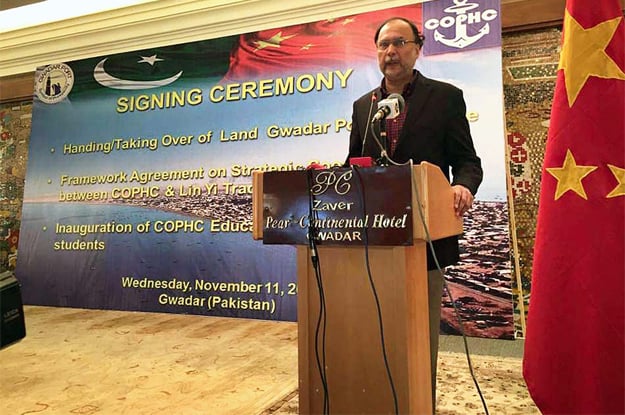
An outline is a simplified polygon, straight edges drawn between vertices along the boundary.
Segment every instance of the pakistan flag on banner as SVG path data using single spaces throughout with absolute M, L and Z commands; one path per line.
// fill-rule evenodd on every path
M 76 78 L 70 98 L 82 98 L 86 92 L 92 93 L 97 90 L 105 91 L 110 88 L 130 91 L 134 90 L 138 91 L 170 84 L 175 81 L 177 88 L 199 79 L 217 82 L 221 80 L 228 70 L 232 48 L 236 46 L 237 36 L 222 38 L 166 47 L 153 48 L 114 55 L 108 57 L 104 56 L 66 63 L 73 69 Z

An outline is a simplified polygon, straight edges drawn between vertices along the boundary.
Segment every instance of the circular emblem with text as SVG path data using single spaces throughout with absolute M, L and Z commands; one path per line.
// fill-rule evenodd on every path
M 38 98 L 43 102 L 49 104 L 57 103 L 69 95 L 74 83 L 74 75 L 72 69 L 67 65 L 62 63 L 47 66 L 37 72 L 35 83 L 35 92 Z

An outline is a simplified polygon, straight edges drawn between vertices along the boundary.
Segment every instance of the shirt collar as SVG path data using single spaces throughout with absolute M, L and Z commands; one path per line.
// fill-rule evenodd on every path
M 414 90 L 415 85 L 418 75 L 418 71 L 415 69 L 413 69 L 413 74 L 412 78 L 410 82 L 404 86 L 404 88 L 401 95 L 405 98 L 407 98 L 411 95 Z M 381 82 L 380 91 L 381 89 L 382 97 L 383 99 L 387 98 L 389 94 L 390 95 L 386 88 L 386 81 L 384 77 Z

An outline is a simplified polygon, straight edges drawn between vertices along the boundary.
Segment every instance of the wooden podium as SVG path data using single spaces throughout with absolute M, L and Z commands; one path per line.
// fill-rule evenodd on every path
M 394 414 L 394 390 L 400 414 L 432 414 L 426 254 L 426 236 L 422 215 L 432 240 L 462 233 L 462 222 L 453 213 L 453 191 L 438 166 L 423 163 L 417 166 L 385 167 L 269 173 L 255 173 L 253 179 L 253 237 L 268 243 L 284 243 L 297 245 L 299 414 L 324 414 L 324 389 L 318 363 L 325 356 L 325 373 L 330 414 Z M 325 300 L 325 355 L 321 334 L 317 335 L 320 306 L 320 290 L 307 239 L 307 224 L 314 217 L 320 225 L 339 227 L 319 229 L 317 249 L 323 296 Z M 381 342 L 380 313 L 387 359 L 394 388 L 389 381 Z M 372 285 L 376 290 L 379 303 L 379 313 Z

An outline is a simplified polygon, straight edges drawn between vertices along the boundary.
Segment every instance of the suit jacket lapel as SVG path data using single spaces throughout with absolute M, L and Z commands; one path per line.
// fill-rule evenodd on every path
M 408 100 L 408 111 L 406 116 L 406 120 L 413 120 L 419 117 L 419 114 L 423 111 L 431 90 L 431 85 L 428 78 L 419 73 L 416 79 L 414 88 Z
M 405 127 L 406 123 L 412 123 L 416 121 L 427 108 L 425 105 L 429 97 L 432 88 L 428 78 L 424 77 L 420 72 L 414 82 L 414 87 L 407 101 L 407 112 L 405 122 L 399 137 L 396 149 L 396 155 L 399 150 L 401 152 L 400 148 L 405 147 L 407 138 L 407 130 Z

